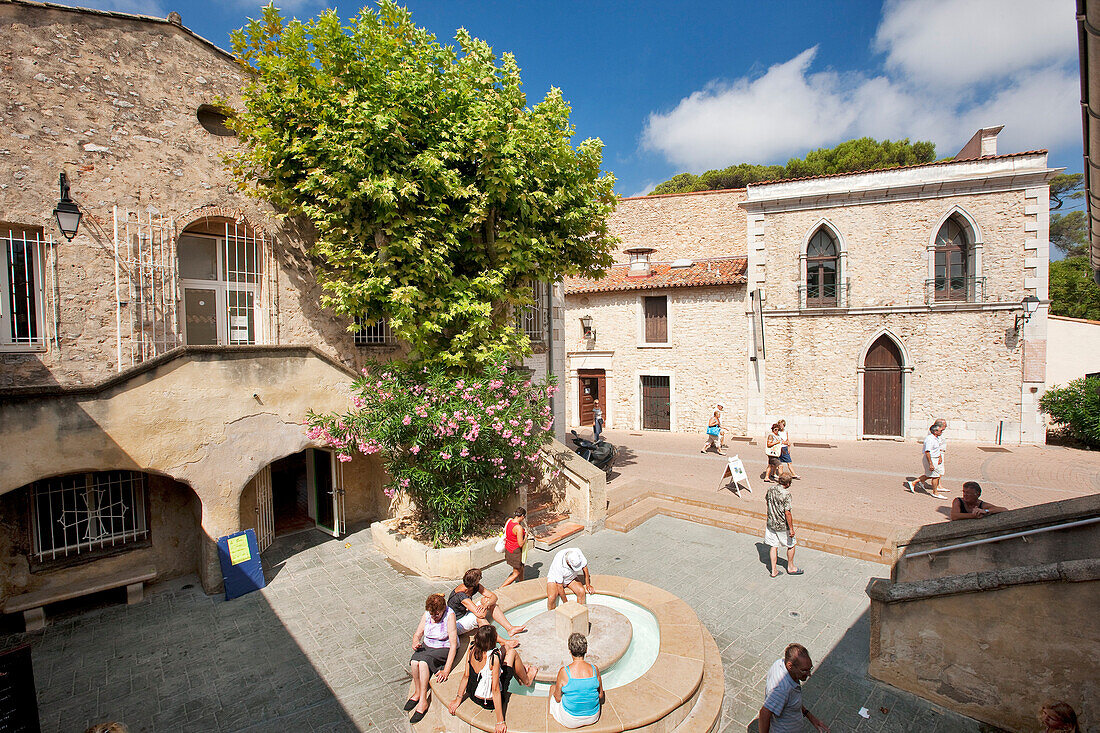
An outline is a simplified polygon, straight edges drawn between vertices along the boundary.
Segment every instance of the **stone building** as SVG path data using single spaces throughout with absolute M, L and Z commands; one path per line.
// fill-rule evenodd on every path
M 177 14 L 162 19 L 12 0 L 0 1 L 0 147 L 0 242 L 3 300 L 0 306 L 0 500 L 0 605 L 16 596 L 133 576 L 152 566 L 159 578 L 197 572 L 208 592 L 222 584 L 214 540 L 243 528 L 256 528 L 262 550 L 278 532 L 314 527 L 337 536 L 348 526 L 389 516 L 382 465 L 365 455 L 344 464 L 305 436 L 305 413 L 348 409 L 347 384 L 367 359 L 386 360 L 402 352 L 383 321 L 351 331 L 351 323 L 322 307 L 312 263 L 299 232 L 235 190 L 221 157 L 236 144 L 217 105 L 239 103 L 242 70 L 231 55 L 185 28 Z M 540 287 L 540 306 L 521 319 L 538 352 L 525 365 L 538 375 L 564 367 L 549 319 L 552 290 L 561 299 L 560 288 Z M 59 236 L 53 214 L 64 172 L 84 219 L 71 242 Z
M 740 190 L 623 199 L 615 216 L 612 230 L 624 240 L 618 263 L 604 280 L 571 280 L 566 283 L 566 323 L 572 424 L 591 424 L 587 403 L 594 388 L 605 392 L 609 425 L 630 429 L 702 430 L 716 401 L 725 403 L 725 425 L 736 433 L 761 436 L 776 419 L 785 418 L 798 438 L 920 438 L 935 417 L 947 417 L 953 438 L 1042 444 L 1046 430 L 1036 404 L 1045 384 L 1048 238 L 1048 182 L 1057 171 L 1048 168 L 1045 151 L 997 155 L 997 127 L 982 129 L 952 161 L 849 174 L 753 184 Z M 582 318 L 591 316 L 587 339 Z M 645 334 L 660 333 L 656 345 Z M 1027 313 L 1026 297 L 1037 301 Z

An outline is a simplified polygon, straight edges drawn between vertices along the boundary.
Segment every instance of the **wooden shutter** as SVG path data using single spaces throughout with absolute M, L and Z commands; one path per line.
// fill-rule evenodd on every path
M 645 343 L 664 343 L 668 342 L 667 319 L 667 296 L 644 297 Z

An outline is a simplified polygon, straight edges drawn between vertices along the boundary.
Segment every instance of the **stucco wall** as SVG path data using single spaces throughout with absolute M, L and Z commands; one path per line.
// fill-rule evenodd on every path
M 608 363 L 606 426 L 624 429 L 640 429 L 640 375 L 671 376 L 673 431 L 703 430 L 717 401 L 725 403 L 725 425 L 736 433 L 745 430 L 745 389 L 748 340 L 744 309 L 745 289 L 740 286 L 635 291 L 566 296 L 565 331 L 570 369 L 569 390 L 570 425 L 579 421 L 577 369 Z M 641 297 L 668 295 L 668 346 L 641 344 Z M 580 315 L 590 314 L 598 337 L 590 344 L 583 336 Z M 588 354 L 601 354 L 598 360 Z
M 1047 320 L 1048 337 L 1046 358 L 1047 382 L 1049 386 L 1064 385 L 1073 380 L 1081 378 L 1090 373 L 1100 372 L 1100 322 L 1054 316 L 1049 316 Z
M 987 592 L 958 594 L 906 603 L 871 603 L 872 638 L 869 671 L 872 676 L 969 716 L 1014 731 L 1036 731 L 1036 716 L 1041 705 L 1050 700 L 1066 700 L 1090 721 L 1100 690 L 1100 665 L 1096 651 L 1100 646 L 1100 625 L 1086 620 L 1095 618 L 1100 581 L 1064 582 L 1017 585 Z
M 629 262 L 624 250 L 634 247 L 648 247 L 657 250 L 650 256 L 652 261 L 670 261 L 682 258 L 703 258 L 745 256 L 745 212 L 737 205 L 745 199 L 745 190 L 736 190 L 690 194 L 629 198 L 620 200 L 609 224 L 611 233 L 623 240 L 615 254 L 615 262 Z

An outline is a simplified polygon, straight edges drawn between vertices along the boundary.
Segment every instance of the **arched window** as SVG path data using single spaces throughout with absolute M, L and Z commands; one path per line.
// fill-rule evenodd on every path
M 838 305 L 838 245 L 826 228 L 822 226 L 811 238 L 807 247 L 806 258 L 806 306 L 811 307 L 834 307 Z
M 265 242 L 243 223 L 225 219 L 208 218 L 189 227 L 180 235 L 177 244 L 180 283 L 182 290 L 184 335 L 187 345 L 252 344 L 263 342 L 260 334 Z
M 969 300 L 974 288 L 972 268 L 971 246 L 965 230 L 952 216 L 944 222 L 937 235 L 934 256 L 934 300 L 939 301 Z

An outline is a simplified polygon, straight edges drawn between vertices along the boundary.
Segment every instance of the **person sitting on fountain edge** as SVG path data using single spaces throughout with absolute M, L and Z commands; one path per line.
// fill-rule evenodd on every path
M 524 665 L 514 646 L 507 646 L 503 649 L 499 648 L 496 628 L 491 625 L 479 626 L 472 639 L 466 657 L 463 675 L 456 697 L 447 707 L 450 714 L 455 715 L 462 701 L 467 697 L 483 708 L 496 712 L 496 722 L 495 733 L 507 733 L 502 696 L 507 690 L 513 676 L 523 685 L 529 687 L 534 684 L 538 668 L 534 665 Z
M 549 695 L 549 712 L 556 721 L 566 728 L 577 728 L 598 722 L 605 695 L 599 670 L 595 665 L 584 661 L 588 646 L 586 637 L 579 633 L 572 633 L 568 639 L 568 648 L 573 660 L 559 670 Z
M 447 604 L 455 613 L 458 634 L 465 634 L 481 626 L 489 625 L 491 620 L 496 620 L 505 630 L 510 637 L 525 631 L 525 626 L 515 626 L 510 624 L 497 604 L 497 596 L 482 585 L 482 571 L 477 568 L 471 568 L 464 573 L 463 583 L 452 590 L 447 600 Z M 478 594 L 482 595 L 480 602 L 475 604 L 472 598 Z M 509 638 L 506 642 L 513 641 Z
M 550 566 L 547 575 L 547 604 L 548 610 L 553 610 L 556 606 L 559 596 L 563 602 L 567 602 L 566 593 L 567 588 L 575 594 L 578 603 L 585 604 L 586 593 L 594 592 L 587 561 L 580 549 L 576 548 L 568 548 L 557 553 Z M 584 583 L 578 582 L 577 578 L 583 571 Z

